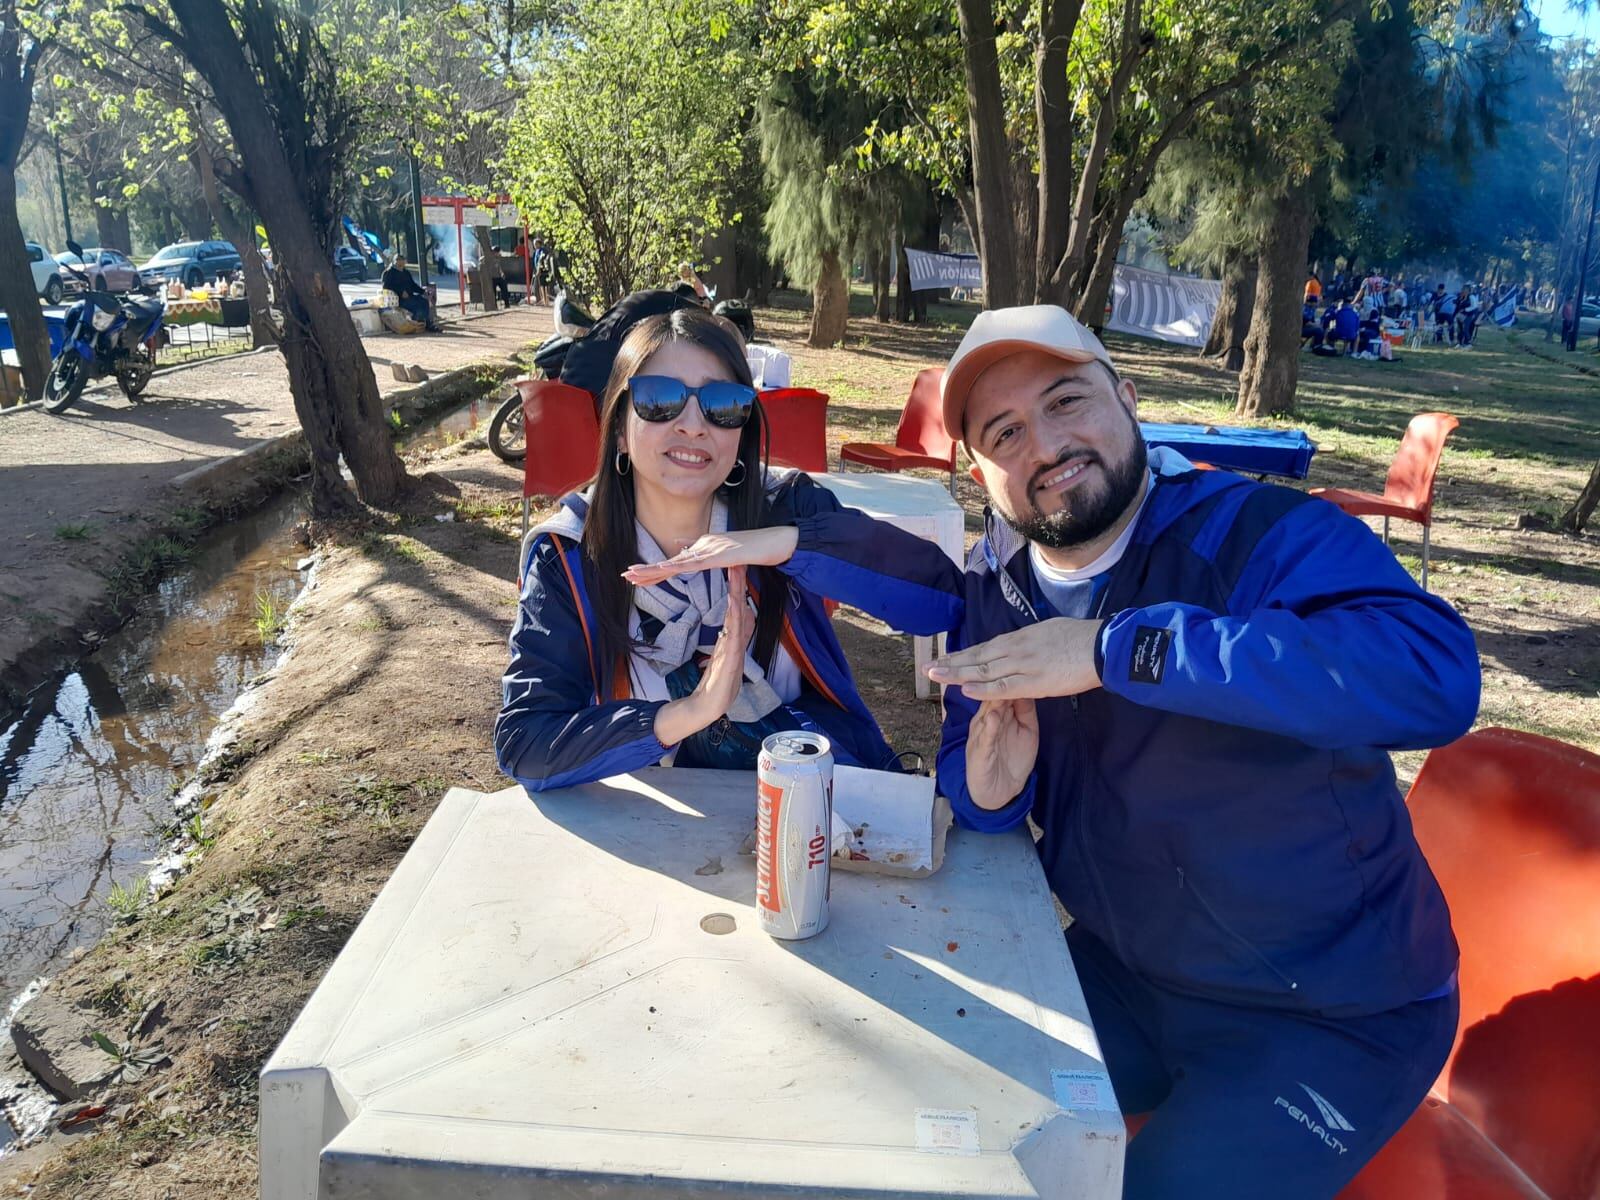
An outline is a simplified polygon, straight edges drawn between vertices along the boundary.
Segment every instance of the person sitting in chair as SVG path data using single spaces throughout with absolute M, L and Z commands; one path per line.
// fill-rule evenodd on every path
M 426 293 L 406 268 L 406 261 L 403 254 L 397 252 L 390 267 L 385 270 L 381 278 L 381 286 L 395 295 L 398 306 L 433 333 L 439 328 L 433 318 Z

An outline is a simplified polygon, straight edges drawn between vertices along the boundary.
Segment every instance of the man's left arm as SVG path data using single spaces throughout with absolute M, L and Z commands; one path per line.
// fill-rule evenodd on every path
M 1142 705 L 1277 733 L 1327 748 L 1366 745 L 1395 749 L 1432 747 L 1452 741 L 1470 729 L 1478 707 L 1481 679 L 1474 637 L 1460 616 L 1443 600 L 1420 589 L 1380 540 L 1360 521 L 1323 502 L 1307 501 L 1290 510 L 1256 544 L 1221 615 L 1190 604 L 1164 603 L 1121 611 L 1107 621 L 1096 643 L 1096 667 L 1106 689 Z

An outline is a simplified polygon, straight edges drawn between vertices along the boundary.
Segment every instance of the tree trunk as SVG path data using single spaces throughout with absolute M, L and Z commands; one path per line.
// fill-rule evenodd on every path
M 10 166 L 0 163 L 0 308 L 6 312 L 23 377 L 23 390 L 31 401 L 42 396 L 50 364 L 48 333 L 34 285 L 17 209 L 15 172 Z
M 887 323 L 891 317 L 891 290 L 890 286 L 891 266 L 891 259 L 888 249 L 884 247 L 875 254 L 872 261 L 873 278 L 874 316 L 875 320 L 881 323 Z
M 1116 258 L 1121 242 L 1122 230 L 1133 203 L 1132 197 L 1117 203 L 1110 214 L 1096 223 L 1093 255 L 1075 310 L 1079 320 L 1099 334 L 1105 325 L 1115 277 Z
M 243 279 L 250 313 L 252 346 L 257 349 L 281 343 L 282 334 L 272 310 L 272 293 L 270 279 L 265 262 L 253 237 L 248 236 L 235 243 L 241 255 Z
M 1067 249 L 1073 200 L 1072 157 L 1072 98 L 1068 70 L 1070 44 L 1082 8 L 1081 0 L 1040 0 L 1040 31 L 1035 54 L 1035 116 L 1038 140 L 1037 225 L 1035 244 L 1034 298 L 1037 303 L 1064 303 L 1055 273 Z
M 177 199 L 177 214 L 185 239 L 190 240 L 207 240 L 211 238 L 214 224 L 209 208 L 205 203 L 202 196 Z
M 1016 210 L 1011 197 L 1013 162 L 1006 130 L 992 0 L 957 0 L 962 42 L 974 188 L 975 230 L 983 276 L 985 308 L 1018 306 L 1024 299 L 1017 286 L 1018 247 L 1013 223 Z
M 1600 461 L 1597 461 L 1585 486 L 1577 501 L 1561 517 L 1558 522 L 1558 528 L 1570 532 L 1577 533 L 1585 529 L 1595 509 L 1600 502 Z
M 1205 344 L 1200 353 L 1205 357 L 1220 357 L 1223 369 L 1238 372 L 1244 363 L 1244 344 L 1251 323 L 1259 263 L 1255 254 L 1236 251 L 1229 253 L 1224 263 L 1219 304 Z
M 843 341 L 846 332 L 849 302 L 849 294 L 838 251 L 829 249 L 822 256 L 817 277 L 813 287 L 813 309 L 808 345 L 814 348 L 829 348 Z
M 330 180 L 303 179 L 293 163 L 273 114 L 284 110 L 283 97 L 270 101 L 220 0 L 171 0 L 185 55 L 208 83 L 232 135 L 250 193 L 250 207 L 261 214 L 273 249 L 285 326 L 284 353 L 296 409 L 313 455 L 312 506 L 317 513 L 334 513 L 352 506 L 338 468 L 340 454 L 352 473 L 360 500 L 373 505 L 392 504 L 406 483 L 406 471 L 394 448 L 370 362 L 334 278 L 327 235 L 334 227 L 337 211 L 313 212 L 309 194 L 328 200 L 334 193 Z M 246 24 L 247 34 L 261 27 Z M 271 46 L 256 52 L 270 55 Z
M 1244 345 L 1245 360 L 1241 376 L 1236 414 L 1249 417 L 1293 414 L 1301 344 L 1300 333 L 1306 258 L 1315 210 L 1315 200 L 1308 182 L 1294 185 L 1281 202 L 1259 256 L 1255 302 L 1250 329 Z
M 202 142 L 194 156 L 207 204 L 220 231 L 235 247 L 240 255 L 250 322 L 253 349 L 279 344 L 282 335 L 272 314 L 270 285 L 251 222 L 245 217 L 238 216 L 223 198 L 217 186 L 216 165 L 206 144 Z
M 118 249 L 131 255 L 131 233 L 129 215 L 126 208 L 115 208 L 96 204 L 95 211 L 98 245 Z

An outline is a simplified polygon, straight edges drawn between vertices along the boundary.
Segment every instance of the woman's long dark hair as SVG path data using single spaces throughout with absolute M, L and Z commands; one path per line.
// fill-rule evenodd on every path
M 601 401 L 599 455 L 583 540 L 583 555 L 594 569 L 590 592 L 596 616 L 602 681 L 609 679 L 617 661 L 630 652 L 629 621 L 633 589 L 621 573 L 637 560 L 636 510 L 633 481 L 616 470 L 619 439 L 630 406 L 626 385 L 645 362 L 664 345 L 680 341 L 706 350 L 725 366 L 732 381 L 753 386 L 742 338 L 732 323 L 694 306 L 642 319 L 628 334 L 620 347 Z M 723 485 L 717 493 L 727 506 L 730 529 L 756 529 L 772 524 L 770 501 L 766 489 L 767 425 L 759 399 L 740 435 L 737 456 L 745 471 L 736 485 Z M 781 631 L 787 592 L 786 581 L 776 569 L 754 568 L 749 579 L 759 597 L 752 653 L 765 670 L 770 668 Z

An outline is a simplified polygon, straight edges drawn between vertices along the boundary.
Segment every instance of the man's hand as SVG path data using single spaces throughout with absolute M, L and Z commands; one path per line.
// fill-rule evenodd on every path
M 1034 767 L 1039 746 L 1039 730 L 1035 702 L 1030 699 L 984 701 L 970 722 L 966 750 L 966 767 L 968 791 L 974 803 L 981 809 L 996 810 L 1005 806 L 1022 791 Z
M 798 540 L 798 530 L 790 525 L 763 529 L 703 535 L 679 554 L 655 564 L 634 564 L 622 576 L 634 586 L 649 586 L 677 576 L 707 569 L 741 567 L 754 565 L 777 566 L 787 561 L 794 554 Z
M 979 700 L 1059 697 L 1076 695 L 1101 685 L 1095 666 L 1095 646 L 1103 621 L 1055 617 L 936 659 L 926 670 L 934 683 L 960 687 L 965 696 Z

